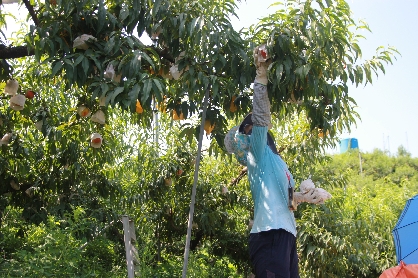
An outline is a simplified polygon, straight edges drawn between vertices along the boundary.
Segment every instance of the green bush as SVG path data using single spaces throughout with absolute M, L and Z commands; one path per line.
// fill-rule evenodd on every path
M 101 266 L 106 272 L 111 271 L 117 260 L 117 255 L 115 251 L 115 247 L 113 242 L 104 238 L 97 238 L 87 244 L 84 254 L 86 258 L 85 264 L 97 264 Z
M 75 222 L 73 226 L 63 229 L 60 224 L 63 222 L 50 215 L 46 224 L 42 223 L 38 225 L 28 225 L 24 226 L 19 218 L 8 217 L 3 223 L 1 230 L 2 237 L 0 242 L 2 247 L 2 260 L 0 263 L 0 277 L 106 277 L 124 277 L 126 274 L 126 269 L 115 264 L 117 261 L 117 256 L 114 249 L 115 245 L 111 240 L 100 238 L 88 243 L 84 251 L 81 247 L 84 241 L 73 236 L 73 229 L 77 226 Z M 9 210 L 9 216 L 20 214 L 15 210 Z M 11 225 L 25 227 L 18 230 Z

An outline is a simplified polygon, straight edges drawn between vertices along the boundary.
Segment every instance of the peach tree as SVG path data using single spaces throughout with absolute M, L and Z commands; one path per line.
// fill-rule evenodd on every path
M 284 156 L 299 180 L 304 178 L 325 147 L 337 143 L 337 134 L 356 122 L 355 101 L 349 95 L 348 84 L 371 84 L 373 75 L 384 72 L 385 63 L 390 63 L 397 52 L 393 49 L 378 48 L 375 57 L 362 61 L 359 40 L 362 36 L 359 30 L 368 29 L 367 25 L 353 21 L 347 2 L 339 0 L 295 1 L 289 0 L 254 25 L 242 30 L 235 30 L 230 21 L 241 1 L 184 1 L 162 0 L 115 1 L 93 0 L 78 1 L 60 0 L 33 1 L 23 0 L 18 5 L 28 11 L 27 30 L 20 30 L 14 39 L 0 38 L 0 79 L 5 92 L 0 95 L 0 176 L 1 212 L 9 205 L 21 207 L 23 216 L 30 222 L 41 223 L 51 213 L 59 215 L 78 206 L 88 207 L 98 226 L 109 223 L 126 209 L 139 214 L 137 206 L 147 203 L 146 212 L 164 211 L 160 218 L 153 218 L 154 222 L 182 220 L 174 226 L 184 228 L 184 210 L 188 209 L 190 179 L 175 174 L 180 170 L 192 173 L 190 157 L 196 157 L 195 148 L 199 122 L 202 117 L 205 92 L 210 92 L 206 116 L 210 130 L 206 136 L 211 142 L 208 153 L 222 153 L 223 137 L 229 128 L 251 110 L 251 84 L 255 76 L 252 51 L 257 44 L 265 43 L 272 58 L 269 74 L 269 92 L 275 124 L 273 131 Z M 201 205 L 196 219 L 204 219 L 202 238 L 213 236 L 216 231 L 209 228 L 217 222 L 206 216 L 224 209 L 217 201 L 227 206 L 231 202 L 248 210 L 248 203 L 215 197 L 210 209 Z M 185 147 L 161 150 L 166 155 L 161 158 L 149 146 L 159 145 L 161 149 L 171 146 L 170 141 L 179 140 Z M 156 144 L 155 115 L 160 115 L 165 136 Z M 182 214 L 174 215 L 165 200 L 180 200 Z M 165 184 L 168 178 L 181 180 L 183 186 L 173 193 Z M 176 239 L 184 235 L 165 222 L 164 232 Z M 11 24 L 11 16 L 0 10 L 0 22 L 2 30 Z M 93 227 L 80 236 L 92 236 Z M 214 194 L 207 188 L 198 194 Z M 143 43 L 142 37 L 150 37 L 150 43 Z

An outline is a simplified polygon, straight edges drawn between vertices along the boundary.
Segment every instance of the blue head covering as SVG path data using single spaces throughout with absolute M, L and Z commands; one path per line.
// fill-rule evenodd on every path
M 228 152 L 229 153 L 233 153 L 238 161 L 241 165 L 246 166 L 247 164 L 247 156 L 250 146 L 250 140 L 251 130 L 248 134 L 244 134 L 244 127 L 249 124 L 254 125 L 251 118 L 251 114 L 247 115 L 240 125 L 241 126 L 236 126 L 231 129 L 226 135 L 224 141 L 225 146 Z M 267 134 L 267 145 L 269 146 L 273 153 L 278 154 L 273 138 L 268 131 Z

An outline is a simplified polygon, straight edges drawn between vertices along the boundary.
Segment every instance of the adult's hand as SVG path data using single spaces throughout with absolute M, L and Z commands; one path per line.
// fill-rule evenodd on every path
M 254 59 L 254 63 L 256 67 L 256 75 L 255 82 L 263 85 L 267 85 L 268 81 L 267 74 L 268 76 L 268 68 L 271 63 L 271 61 L 269 58 L 265 45 L 262 45 L 255 48 L 254 47 L 253 55 Z

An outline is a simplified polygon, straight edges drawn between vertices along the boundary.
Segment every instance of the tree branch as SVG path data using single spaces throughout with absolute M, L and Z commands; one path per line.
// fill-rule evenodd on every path
M 239 177 L 237 177 L 230 182 L 231 187 L 232 186 L 237 184 L 247 173 L 247 167 L 244 167 L 241 171 L 239 175 L 237 176 Z
M 160 57 L 165 59 L 172 63 L 175 63 L 175 60 L 169 52 L 168 48 L 160 49 L 156 47 L 154 47 L 154 50 L 157 52 Z
M 39 21 L 33 7 L 28 0 L 23 0 L 24 3 L 29 13 L 30 14 L 35 25 L 36 26 L 40 25 L 39 24 Z
M 23 57 L 30 56 L 34 55 L 34 50 L 28 50 L 27 46 L 22 46 L 10 47 L 11 46 L 0 49 L 0 59 L 8 59 L 19 58 Z

